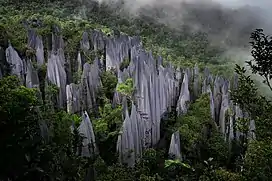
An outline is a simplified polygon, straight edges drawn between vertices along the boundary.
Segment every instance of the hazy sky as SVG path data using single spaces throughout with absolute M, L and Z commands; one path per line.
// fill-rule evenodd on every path
M 272 7 L 272 0 L 125 0 L 125 10 L 132 15 L 138 15 L 140 7 L 145 9 L 144 14 L 151 18 L 155 17 L 152 11 L 147 10 L 157 6 L 162 13 L 162 16 L 154 18 L 154 20 L 173 28 L 180 28 L 180 25 L 185 24 L 190 26 L 194 30 L 200 30 L 209 31 L 208 33 L 210 37 L 217 41 L 223 42 L 229 37 L 239 42 L 238 38 L 243 37 L 248 38 L 253 29 L 258 28 L 263 28 L 266 33 L 272 33 L 272 11 L 270 10 Z M 119 0 L 98 0 L 98 1 L 110 4 Z M 189 6 L 181 3 L 183 2 L 193 4 L 193 6 Z M 225 25 L 220 16 L 224 17 L 222 18 L 229 24 Z M 217 30 L 221 32 L 213 32 Z M 234 9 L 238 11 L 233 11 Z
M 252 6 L 257 7 L 263 9 L 261 10 L 257 10 L 259 14 L 264 17 L 263 18 L 264 20 L 270 23 L 270 20 L 272 16 L 272 11 L 270 10 L 272 7 L 272 0 L 124 0 L 126 3 L 128 9 L 131 10 L 137 11 L 137 9 L 141 7 L 145 7 L 147 5 L 151 5 L 149 6 L 156 5 L 162 5 L 166 4 L 169 6 L 173 5 L 174 8 L 176 4 L 177 3 L 186 2 L 199 4 L 197 3 L 204 3 L 212 5 L 216 4 L 220 4 L 223 8 L 239 8 L 247 6 Z M 97 0 L 100 2 L 105 2 L 109 3 L 114 2 L 119 0 Z
M 249 5 L 261 7 L 265 9 L 269 9 L 271 7 L 272 3 L 272 1 L 270 0 L 166 0 L 168 1 L 162 0 L 124 0 L 127 2 L 139 5 L 143 5 L 155 3 L 164 3 L 169 4 L 175 2 L 190 2 L 199 3 L 208 2 L 210 3 L 215 2 L 228 7 L 239 7 L 247 5 Z M 117 0 L 99 0 L 97 1 L 104 2 L 113 2 Z
M 151 11 L 148 11 L 148 9 L 157 6 L 163 13 L 159 20 L 154 18 L 154 20 L 165 24 L 170 27 L 179 28 L 181 24 L 185 23 L 197 30 L 208 31 L 208 35 L 213 44 L 226 47 L 227 49 L 226 53 L 228 53 L 232 56 L 238 57 L 236 62 L 243 65 L 244 61 L 240 62 L 238 60 L 246 60 L 251 59 L 250 51 L 248 48 L 244 49 L 242 44 L 237 46 L 224 43 L 227 42 L 242 42 L 245 46 L 249 45 L 249 38 L 253 28 L 263 28 L 266 34 L 272 34 L 272 0 L 125 0 L 125 10 L 132 15 L 137 15 L 140 7 L 146 9 L 144 12 L 146 16 L 154 17 Z M 101 2 L 105 2 L 109 4 L 119 0 L 97 0 Z M 195 5 L 192 6 L 183 6 L 179 4 L 183 2 Z M 186 22 L 185 17 L 198 17 L 192 20 L 189 18 Z M 223 19 L 227 21 L 227 25 L 221 20 Z M 223 16 L 223 18 L 218 16 L 218 15 Z M 196 14 L 196 8 L 198 12 Z M 233 11 L 234 8 L 237 11 Z M 220 31 L 213 31 L 218 30 Z

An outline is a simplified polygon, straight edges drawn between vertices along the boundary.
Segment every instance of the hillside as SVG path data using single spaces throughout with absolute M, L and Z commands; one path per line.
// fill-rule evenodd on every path
M 0 12 L 0 87 L 1 149 L 4 153 L 0 161 L 1 169 L 0 180 L 96 180 L 100 181 L 121 180 L 231 180 L 269 180 L 271 176 L 271 133 L 267 130 L 271 129 L 271 103 L 259 95 L 252 80 L 245 76 L 245 71 L 237 66 L 234 70 L 234 62 L 225 56 L 226 47 L 213 44 L 213 40 L 208 35 L 209 31 L 193 31 L 185 24 L 177 30 L 162 23 L 155 22 L 143 12 L 137 18 L 119 10 L 123 6 L 122 2 L 109 5 L 92 1 L 1 1 Z M 266 73 L 272 65 L 269 61 L 264 65 Z M 263 74 L 266 78 L 271 79 L 270 74 Z M 253 53 L 253 57 L 257 60 L 258 54 Z
M 108 33 L 109 29 L 118 30 L 127 34 L 132 35 L 136 34 L 140 35 L 146 49 L 152 50 L 153 54 L 162 56 L 185 66 L 194 66 L 194 62 L 198 61 L 200 63 L 205 64 L 210 63 L 210 66 L 215 63 L 221 65 L 220 57 L 221 49 L 211 46 L 208 41 L 207 37 L 204 33 L 198 32 L 192 34 L 189 29 L 186 33 L 186 26 L 183 27 L 182 33 L 178 33 L 162 24 L 159 24 L 155 21 L 147 17 L 134 17 L 128 18 L 115 13 L 115 9 L 111 10 L 107 6 L 102 4 L 100 9 L 96 9 L 97 4 L 91 1 L 83 2 L 84 6 L 89 8 L 84 9 L 77 1 L 73 3 L 73 1 L 63 5 L 63 2 L 45 3 L 46 4 L 33 3 L 36 1 L 31 1 L 32 5 L 26 4 L 25 6 L 21 3 L 17 5 L 10 5 L 12 3 L 7 3 L 10 7 L 3 5 L 3 14 L 10 18 L 16 13 L 18 19 L 11 20 L 15 23 L 26 16 L 35 20 L 35 15 L 48 15 L 47 19 L 52 20 L 56 17 L 60 18 L 60 22 L 69 20 L 69 25 L 64 23 L 63 24 L 63 30 L 69 26 L 69 31 L 77 31 L 75 25 L 88 21 L 89 25 L 93 28 L 101 29 L 104 33 Z M 18 10 L 16 11 L 10 11 L 11 8 Z M 77 35 L 72 36 L 80 36 L 80 31 Z M 37 6 L 41 7 L 37 11 Z M 220 69 L 223 70 L 224 66 Z M 6 13 L 12 13 L 9 15 Z

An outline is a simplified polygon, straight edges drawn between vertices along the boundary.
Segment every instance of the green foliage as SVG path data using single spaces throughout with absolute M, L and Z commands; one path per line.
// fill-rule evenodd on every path
M 117 78 L 114 72 L 115 71 L 106 71 L 102 73 L 101 77 L 101 81 L 103 86 L 102 86 L 101 90 L 107 99 L 112 100 L 117 83 Z
M 185 168 L 190 169 L 191 169 L 191 166 L 182 162 L 179 160 L 165 160 L 165 168 L 167 168 L 173 166 L 179 165 Z
M 185 158 L 184 161 L 195 169 L 186 172 L 182 175 L 186 175 L 190 177 L 199 177 L 205 169 L 204 161 L 210 158 L 214 159 L 213 160 L 213 164 L 214 168 L 218 168 L 219 166 L 223 166 L 227 165 L 229 155 L 228 144 L 224 140 L 223 136 L 218 132 L 217 127 L 213 120 L 211 116 L 210 107 L 210 103 L 209 94 L 203 94 L 194 102 L 190 104 L 187 114 L 181 117 L 177 118 L 176 123 L 173 127 L 178 129 L 180 134 L 181 144 L 181 151 Z
M 165 169 L 166 169 L 168 173 L 166 177 L 169 180 L 175 179 L 176 180 L 186 180 L 190 178 L 191 180 L 193 177 L 189 175 L 193 173 L 194 173 L 195 170 L 188 164 L 181 162 L 183 161 L 177 160 L 165 160 Z
M 132 79 L 128 79 L 123 83 L 117 85 L 117 80 L 114 70 L 101 73 L 101 79 L 103 86 L 99 92 L 99 112 L 93 120 L 93 124 L 101 157 L 97 158 L 86 165 L 86 160 L 76 155 L 77 147 L 81 145 L 81 139 L 76 130 L 71 134 L 70 127 L 73 121 L 77 127 L 82 119 L 77 115 L 70 115 L 62 111 L 55 111 L 56 99 L 59 89 L 53 85 L 45 85 L 46 64 L 38 70 L 44 104 L 37 98 L 37 90 L 23 87 L 15 77 L 6 77 L 0 81 L 0 113 L 1 117 L 0 128 L 1 149 L 3 153 L 0 162 L 1 169 L 0 180 L 69 180 L 83 180 L 87 165 L 95 169 L 97 176 L 96 180 L 167 180 L 242 180 L 241 174 L 232 171 L 238 168 L 227 168 L 229 157 L 229 148 L 213 121 L 210 114 L 209 99 L 208 95 L 203 95 L 191 104 L 187 114 L 177 118 L 173 116 L 167 121 L 164 136 L 170 139 L 170 131 L 179 131 L 181 135 L 182 154 L 185 162 L 167 160 L 166 152 L 153 149 L 146 149 L 134 168 L 129 168 L 124 165 L 117 164 L 116 142 L 122 122 L 122 107 L 112 107 L 110 101 L 117 86 L 117 91 L 131 100 L 135 88 Z M 27 46 L 27 32 L 23 24 L 27 24 L 42 36 L 45 47 L 50 49 L 50 35 L 54 26 L 58 26 L 65 41 L 65 52 L 71 63 L 73 70 L 83 31 L 90 33 L 90 29 L 99 29 L 106 34 L 112 36 L 113 28 L 132 35 L 139 31 L 145 48 L 152 51 L 155 57 L 161 55 L 166 61 L 170 61 L 177 67 L 192 67 L 197 63 L 201 70 L 207 66 L 211 68 L 212 73 L 225 74 L 232 74 L 229 64 L 225 64 L 225 59 L 221 57 L 222 49 L 211 45 L 206 34 L 198 32 L 193 33 L 186 31 L 184 26 L 178 32 L 163 25 L 151 22 L 145 17 L 140 16 L 131 20 L 112 10 L 104 4 L 98 5 L 92 4 L 92 8 L 83 9 L 81 5 L 87 6 L 92 2 L 86 1 L 42 1 L 38 0 L 18 2 L 9 0 L 5 1 L 0 0 L 0 47 L 7 47 L 9 39 L 22 58 L 34 56 L 34 50 Z M 254 83 L 243 68 L 237 66 L 236 71 L 239 76 L 239 87 L 231 93 L 233 100 L 255 120 L 257 129 L 256 131 L 257 139 L 248 143 L 246 153 L 240 152 L 244 169 L 243 174 L 246 179 L 259 180 L 268 180 L 271 176 L 271 129 L 272 125 L 271 116 L 272 104 L 260 95 Z M 271 42 L 270 37 L 265 36 L 260 29 L 252 34 L 252 52 L 254 60 L 248 62 L 254 73 L 262 76 L 270 88 L 269 80 L 271 80 Z M 83 59 L 90 63 L 97 57 L 104 59 L 104 52 L 91 50 L 82 52 Z M 238 126 L 242 132 L 247 132 L 249 119 L 239 119 Z M 40 126 L 43 121 L 48 127 L 47 139 L 41 136 Z M 120 66 L 121 71 L 129 65 L 129 59 L 125 59 Z M 75 75 L 75 83 L 79 78 L 80 72 Z M 211 158 L 212 162 L 207 165 L 205 161 Z M 78 16 L 84 14 L 84 18 Z
M 4 26 L 2 24 L 0 27 L 1 34 L 0 35 L 0 46 L 3 47 L 7 47 L 8 45 L 8 35 L 6 30 Z
M 125 181 L 134 180 L 135 178 L 135 174 L 134 170 L 123 165 L 117 164 L 112 165 L 114 166 L 109 166 L 107 169 L 107 171 L 102 173 L 98 174 L 98 176 L 97 180 L 100 181 L 106 181 L 104 180 L 113 181 L 119 180 L 121 181 Z
M 207 175 L 203 175 L 200 179 L 202 181 L 243 181 L 246 179 L 243 176 L 237 173 L 230 172 L 226 170 L 221 168 L 222 169 L 217 169 L 213 171 Z
M 80 71 L 76 71 L 73 75 L 73 82 L 78 83 L 80 83 L 81 79 L 81 74 L 82 76 L 83 71 L 79 70 Z
M 120 67 L 121 72 L 122 71 L 126 68 L 128 67 L 130 62 L 128 58 L 126 58 L 121 62 Z
M 132 101 L 132 95 L 134 91 L 133 80 L 130 78 L 129 78 L 123 83 L 118 83 L 117 86 L 116 90 L 123 95 L 131 99 Z
M 242 181 L 244 180 L 243 176 L 242 176 L 239 174 L 230 172 L 226 170 L 222 169 L 217 169 L 219 170 L 215 170 L 215 175 L 216 175 L 214 179 L 216 180 L 225 181 Z
M 249 125 L 250 119 L 246 118 L 239 118 L 236 120 L 235 127 L 235 128 L 241 132 L 242 133 L 247 134 L 249 130 Z
M 239 76 L 239 82 L 238 87 L 236 90 L 232 91 L 232 98 L 236 104 L 237 102 L 239 106 L 240 106 L 242 110 L 247 111 L 254 120 L 255 118 L 256 126 L 260 128 L 256 130 L 256 136 L 260 139 L 264 138 L 265 139 L 272 136 L 270 131 L 268 131 L 268 128 L 271 127 L 271 122 L 269 121 L 271 113 L 272 104 L 264 97 L 260 95 L 253 81 L 250 77 L 246 75 L 246 69 L 241 67 L 237 65 L 235 70 L 236 72 Z
M 104 141 L 111 137 L 118 135 L 120 129 L 123 121 L 122 118 L 122 110 L 121 106 L 119 106 L 115 108 L 113 108 L 111 104 L 108 103 L 103 106 L 105 107 L 99 109 L 100 116 L 98 119 L 94 120 L 94 129 L 99 139 L 99 140 Z
M 57 85 L 51 83 L 47 81 L 46 80 L 44 91 L 45 102 L 45 106 L 49 107 L 47 108 L 52 110 L 57 107 L 57 96 L 59 92 L 59 87 L 57 87 Z
M 117 138 L 123 122 L 122 113 L 122 107 L 118 106 L 114 108 L 109 102 L 104 103 L 106 104 L 100 106 L 99 109 L 99 113 L 98 118 L 94 118 L 93 120 L 93 124 L 94 130 L 96 136 L 96 140 L 99 148 L 100 149 L 104 151 L 100 152 L 100 156 L 106 161 L 104 162 L 111 164 L 117 162 L 116 147 Z
M 79 126 L 82 120 L 83 119 L 79 116 L 75 114 L 73 114 L 72 113 L 71 118 L 77 128 Z
M 110 28 L 104 27 L 100 30 L 103 32 L 103 33 L 109 36 L 110 36 L 114 33 L 113 32 Z
M 258 95 L 257 89 L 254 85 L 250 77 L 245 75 L 245 70 L 239 66 L 236 71 L 240 76 L 238 89 L 232 93 L 234 98 L 235 102 L 239 103 L 243 109 L 249 112 L 251 116 L 255 121 L 256 127 L 255 133 L 256 133 L 257 140 L 248 143 L 244 163 L 245 169 L 244 173 L 246 178 L 250 178 L 253 180 L 268 180 L 271 176 L 271 159 L 270 161 L 271 153 L 270 154 L 271 146 L 271 133 L 270 129 L 271 125 L 271 113 L 272 107 L 271 103 L 266 100 L 265 97 Z M 249 119 L 243 119 L 243 124 L 241 125 L 249 125 Z M 245 131 L 249 129 L 244 126 L 242 127 L 247 129 L 243 130 Z
M 218 72 L 214 65 L 222 67 L 220 72 L 225 72 L 225 59 L 221 60 L 222 49 L 211 45 L 206 34 L 199 32 L 192 33 L 182 26 L 179 31 L 170 28 L 165 25 L 150 21 L 145 17 L 140 16 L 132 18 L 127 17 L 120 13 L 112 9 L 105 4 L 98 5 L 93 2 L 86 1 L 78 2 L 72 0 L 66 1 L 58 0 L 60 1 L 45 1 L 47 2 L 34 1 L 28 2 L 24 1 L 19 4 L 12 1 L 6 2 L 0 2 L 2 6 L 1 11 L 1 17 L 4 27 L 13 43 L 17 49 L 23 50 L 26 44 L 26 32 L 22 26 L 21 22 L 27 20 L 32 28 L 36 29 L 39 34 L 46 37 L 51 30 L 53 25 L 59 26 L 65 40 L 65 50 L 74 58 L 78 50 L 80 39 L 84 30 L 99 29 L 106 34 L 112 35 L 112 29 L 116 29 L 120 31 L 131 35 L 138 34 L 140 35 L 144 45 L 147 49 L 152 51 L 155 56 L 161 55 L 166 60 L 174 62 L 175 65 L 186 66 L 193 66 L 197 61 L 204 66 L 211 66 L 213 72 Z M 84 16 L 81 12 L 84 11 Z
M 247 149 L 244 155 L 244 160 L 243 164 L 244 168 L 243 174 L 244 174 L 246 178 L 250 178 L 252 180 L 269 180 L 271 177 L 271 171 L 272 167 L 271 162 L 271 156 L 272 144 L 271 139 L 272 137 L 270 127 L 271 129 L 272 123 L 271 116 L 272 104 L 268 99 L 260 94 L 256 86 L 250 76 L 246 76 L 246 69 L 237 65 L 235 70 L 239 77 L 239 81 L 238 88 L 232 92 L 232 97 L 235 103 L 237 103 L 242 109 L 250 114 L 250 118 L 255 120 L 256 128 L 255 132 L 257 139 L 247 142 Z M 271 87 L 268 81 L 271 77 L 271 70 L 269 70 L 272 64 L 270 55 L 271 49 L 271 38 L 265 35 L 261 29 L 257 29 L 251 36 L 252 42 L 251 41 L 252 49 L 252 55 L 254 59 L 247 62 L 251 69 L 253 74 L 258 74 L 264 78 L 266 84 Z M 242 125 L 248 125 L 250 120 L 251 119 L 243 119 Z
M 250 142 L 248 148 L 247 152 L 245 156 L 245 175 L 249 178 L 254 181 L 261 180 L 268 180 L 271 178 L 272 174 L 272 164 L 271 166 L 272 160 L 272 143 L 271 138 L 270 140 L 262 141 L 254 141 Z
M 78 140 L 79 135 L 71 133 L 70 127 L 72 122 L 71 116 L 64 112 L 58 112 L 50 116 L 52 120 L 51 120 L 49 124 L 52 135 L 49 143 L 41 150 L 42 162 L 43 163 L 51 164 L 48 171 L 47 171 L 51 178 L 63 180 L 72 180 L 83 179 L 85 176 L 85 172 L 84 168 L 87 161 L 80 157 L 76 155 L 76 149 L 75 149 L 78 145 L 78 143 L 74 141 Z M 49 167 L 46 165 L 44 165 L 43 169 Z M 48 114 L 45 115 L 49 116 Z
M 187 113 L 185 116 L 178 118 L 177 122 L 175 126 L 176 127 L 178 127 L 178 129 L 181 135 L 182 141 L 181 141 L 184 146 L 184 148 L 189 149 L 191 148 L 194 149 L 193 146 L 197 141 L 202 139 L 202 134 L 201 134 L 203 126 L 204 126 L 208 123 L 212 123 L 212 119 L 210 113 L 209 100 L 209 96 L 207 93 L 206 95 L 202 95 L 199 99 L 197 99 L 195 103 L 191 104 Z
M 47 68 L 45 64 L 43 65 L 39 68 L 37 70 L 39 80 L 40 86 L 40 88 L 39 86 L 42 96 L 42 100 L 45 101 L 45 91 L 46 79 L 45 81 L 46 77 L 46 74 Z
M 48 86 L 48 93 L 54 95 L 56 95 L 58 93 L 59 89 L 57 86 L 58 85 L 50 84 Z
M 153 176 L 147 176 L 142 174 L 140 177 L 140 181 L 156 181 L 156 177 L 155 176 L 151 177 Z
M 271 83 L 272 77 L 272 37 L 264 34 L 262 29 L 256 29 L 251 35 L 251 39 L 253 40 L 249 43 L 251 43 L 252 49 L 251 53 L 253 58 L 253 60 L 247 61 L 248 64 L 252 70 L 253 75 L 254 74 L 258 74 L 263 77 L 264 81 L 269 87 L 272 92 L 272 87 Z
M 1 8 L 0 10 L 1 14 L 0 18 L 1 36 L 2 37 L 1 39 L 4 44 L 6 38 L 11 41 L 15 49 L 19 50 L 19 52 L 25 52 L 27 44 L 27 33 L 22 23 L 19 22 L 24 18 L 24 16 L 20 16 L 18 12 L 19 11 L 15 11 L 14 14 L 18 13 L 17 15 L 13 15 L 12 17 L 7 16 L 3 16 L 4 14 L 9 13 L 8 11 L 10 10 L 6 9 L 3 9 Z
M 104 52 L 103 50 L 90 50 L 86 51 L 81 51 L 82 55 L 85 59 L 87 62 L 87 63 L 92 64 L 94 62 L 95 58 L 99 58 L 99 60 L 103 60 Z M 81 36 L 80 37 L 81 39 Z
M 152 168 L 154 168 L 158 165 L 157 164 L 158 159 L 157 161 L 158 156 L 160 156 L 158 152 L 154 149 L 152 148 L 148 148 L 150 149 L 146 149 L 143 153 L 142 158 L 144 158 L 140 161 L 140 165 L 143 167 L 146 167 L 150 170 L 148 171 L 153 171 Z
M 200 152 L 208 153 L 206 157 L 206 158 L 209 157 L 214 158 L 216 162 L 216 166 L 223 166 L 228 164 L 230 152 L 229 151 L 229 146 L 225 141 L 223 136 L 218 132 L 214 130 L 212 133 L 211 137 L 208 139 L 207 143 L 207 147 L 204 146 L 204 149 Z M 205 150 L 207 151 L 204 151 Z
M 163 170 L 158 170 L 158 166 L 160 158 L 162 157 L 161 152 L 157 151 L 153 149 L 148 149 L 143 152 L 143 159 L 138 160 L 134 168 L 129 168 L 124 165 L 118 164 L 114 164 L 110 166 L 106 165 L 101 158 L 96 159 L 95 163 L 94 164 L 95 167 L 97 172 L 97 176 L 96 180 L 127 180 L 158 180 L 158 181 L 163 180 L 159 174 Z
M 1 134 L 1 150 L 4 151 L 1 157 L 1 179 L 12 178 L 12 173 L 13 171 L 16 175 L 13 176 L 22 176 L 28 170 L 22 170 L 23 166 L 28 164 L 25 155 L 31 153 L 31 149 L 35 148 L 39 137 L 37 132 L 38 126 L 37 122 L 35 122 L 37 113 L 33 107 L 37 104 L 37 100 L 35 96 L 35 90 L 25 88 L 19 85 L 19 80 L 15 77 L 11 77 L 7 77 L 0 80 L 0 105 L 1 120 L 0 124 Z
M 20 86 L 19 81 L 16 77 L 10 76 L 0 80 L 0 105 L 1 120 L 0 124 L 1 134 L 1 150 L 3 151 L 0 164 L 1 172 L 0 176 L 1 180 L 48 180 L 75 180 L 82 179 L 84 175 L 84 160 L 76 155 L 76 152 L 73 151 L 74 143 L 74 139 L 78 136 L 72 134 L 70 130 L 71 120 L 69 116 L 64 112 L 54 113 L 43 108 L 43 107 L 38 100 L 36 90 Z M 43 128 L 48 127 L 49 131 L 42 134 L 40 126 Z M 46 125 L 40 125 L 43 121 Z

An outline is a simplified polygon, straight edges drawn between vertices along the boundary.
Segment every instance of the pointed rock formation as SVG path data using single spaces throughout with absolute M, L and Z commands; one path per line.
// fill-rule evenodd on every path
M 173 133 L 171 137 L 171 141 L 169 149 L 169 155 L 174 157 L 174 159 L 177 159 L 182 160 L 181 150 L 179 149 L 181 149 L 180 144 L 180 136 L 179 132 L 174 132 L 176 133 Z
M 14 76 L 15 74 L 21 81 L 23 85 L 25 81 L 26 66 L 25 61 L 20 58 L 16 50 L 10 45 L 9 46 L 6 50 L 6 59 L 9 64 L 10 64 L 11 68 L 11 72 Z
M 82 121 L 79 127 L 78 128 L 79 133 L 83 136 L 82 148 L 82 152 L 80 154 L 85 157 L 89 157 L 93 155 L 98 153 L 98 149 L 96 145 L 95 137 L 93 129 L 92 124 L 88 115 L 86 111 L 82 114 Z

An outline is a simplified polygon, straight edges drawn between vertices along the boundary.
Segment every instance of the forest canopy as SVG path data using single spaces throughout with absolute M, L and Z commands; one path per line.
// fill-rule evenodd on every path
M 94 1 L 13 1 L 0 1 L 0 134 L 2 154 L 0 160 L 0 180 L 8 181 L 27 180 L 52 180 L 73 181 L 77 180 L 120 181 L 131 180 L 148 181 L 163 180 L 167 181 L 206 180 L 238 181 L 251 180 L 270 180 L 272 172 L 272 137 L 271 132 L 272 120 L 272 103 L 262 92 L 253 80 L 252 75 L 259 76 L 263 81 L 262 85 L 268 87 L 272 95 L 271 81 L 272 77 L 271 36 L 266 35 L 262 29 L 257 29 L 249 35 L 252 59 L 246 62 L 247 68 L 227 60 L 223 55 L 225 48 L 213 46 L 206 32 L 190 32 L 185 26 L 177 31 L 163 24 L 156 23 L 146 16 L 134 18 L 115 12 L 116 8 L 122 5 L 111 7 L 105 4 L 99 4 Z

